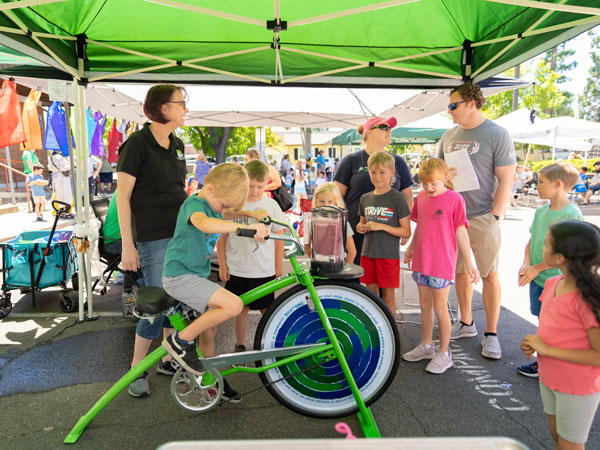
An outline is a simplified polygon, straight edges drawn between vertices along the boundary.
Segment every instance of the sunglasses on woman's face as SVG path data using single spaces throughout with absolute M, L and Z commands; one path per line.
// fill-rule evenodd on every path
M 459 101 L 457 102 L 456 102 L 448 104 L 448 110 L 452 111 L 456 110 L 459 105 L 466 102 L 467 101 Z
M 391 127 L 389 125 L 385 124 L 381 124 L 370 128 L 370 130 L 379 129 L 383 131 L 387 131 L 391 130 Z

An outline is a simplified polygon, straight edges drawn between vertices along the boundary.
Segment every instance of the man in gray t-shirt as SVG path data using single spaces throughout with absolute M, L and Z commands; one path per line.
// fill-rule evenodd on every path
M 447 131 L 440 141 L 438 157 L 443 159 L 445 154 L 461 150 L 467 151 L 479 182 L 480 189 L 460 193 L 464 196 L 470 226 L 468 230 L 471 245 L 483 283 L 482 296 L 486 313 L 486 330 L 482 344 L 482 356 L 493 359 L 500 359 L 501 351 L 496 329 L 500 311 L 501 291 L 498 275 L 498 255 L 500 247 L 500 233 L 498 221 L 504 209 L 512 187 L 516 162 L 514 145 L 507 131 L 484 117 L 481 110 L 486 101 L 478 85 L 466 84 L 454 89 L 450 95 L 448 108 L 453 120 L 458 126 Z M 471 305 L 473 291 L 471 280 L 466 271 L 460 251 L 457 263 L 455 285 L 461 316 L 461 321 L 452 326 L 451 339 L 477 336 L 477 330 L 472 320 Z

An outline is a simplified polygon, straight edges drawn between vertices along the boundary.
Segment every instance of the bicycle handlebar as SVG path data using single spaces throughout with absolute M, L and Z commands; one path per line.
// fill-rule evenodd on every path
M 305 255 L 305 250 L 303 246 L 296 237 L 288 234 L 280 235 L 282 234 L 271 234 L 264 239 L 270 239 L 283 241 L 292 243 L 295 245 L 297 254 L 301 255 Z M 235 235 L 243 237 L 253 238 L 257 230 L 251 229 L 238 228 Z M 272 222 L 275 223 L 290 227 L 286 222 L 282 222 L 273 220 Z M 289 254 L 285 256 L 289 259 Z
M 251 229 L 238 228 L 236 231 L 236 235 L 238 236 L 245 237 L 253 238 L 257 230 Z M 270 236 L 265 236 L 265 240 L 269 239 Z

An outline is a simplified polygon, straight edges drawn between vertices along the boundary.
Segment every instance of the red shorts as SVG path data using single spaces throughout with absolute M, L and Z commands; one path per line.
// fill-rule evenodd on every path
M 364 274 L 360 279 L 360 283 L 371 284 L 376 284 L 380 288 L 398 288 L 400 285 L 400 260 L 396 259 L 374 258 L 363 256 L 361 256 L 360 266 L 364 269 Z

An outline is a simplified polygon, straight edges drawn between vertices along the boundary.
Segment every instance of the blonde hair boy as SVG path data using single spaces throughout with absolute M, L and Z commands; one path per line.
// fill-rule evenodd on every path
M 198 193 L 187 198 L 181 206 L 178 215 L 174 235 L 168 246 L 163 271 L 163 285 L 166 293 L 203 314 L 184 329 L 168 336 L 162 343 L 164 349 L 184 368 L 195 375 L 203 373 L 203 365 L 196 353 L 195 338 L 200 336 L 200 349 L 204 356 L 214 356 L 214 336 L 217 325 L 240 314 L 243 308 L 243 303 L 240 298 L 207 279 L 211 271 L 210 258 L 219 234 L 228 233 L 235 233 L 238 228 L 243 228 L 256 230 L 255 239 L 261 241 L 269 234 L 269 230 L 261 223 L 253 224 L 236 223 L 221 219 L 229 213 L 226 209 L 239 210 L 245 203 L 249 185 L 249 178 L 246 170 L 240 165 L 233 163 L 224 163 L 213 168 L 206 177 L 204 186 Z M 242 399 L 225 381 L 225 393 L 230 398 Z
M 392 171 L 392 176 L 390 180 L 390 185 L 393 185 L 395 178 L 395 161 L 393 157 L 388 153 L 384 151 L 379 151 L 374 153 L 368 158 L 367 165 L 369 170 L 373 167 L 385 167 Z
M 574 166 L 568 163 L 556 163 L 543 167 L 537 173 L 542 175 L 551 182 L 559 180 L 564 184 L 566 191 L 572 190 L 579 178 L 579 172 Z

